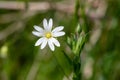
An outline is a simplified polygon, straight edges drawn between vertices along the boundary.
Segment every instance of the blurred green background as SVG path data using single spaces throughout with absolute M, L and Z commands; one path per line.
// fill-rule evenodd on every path
M 71 34 L 74 34 L 74 31 L 76 27 L 76 18 L 78 18 L 81 25 L 84 30 L 89 36 L 83 49 L 81 54 L 82 66 L 81 70 L 82 72 L 82 79 L 80 80 L 120 80 L 120 0 L 80 0 L 80 6 L 79 10 L 77 14 L 75 12 L 76 7 L 75 6 L 75 0 L 2 0 L 4 1 L 0 1 L 0 80 L 73 80 L 71 79 L 73 68 L 72 64 L 69 61 L 63 52 L 64 50 L 71 59 L 73 58 L 73 54 L 70 49 L 68 45 L 66 43 L 66 38 L 67 36 L 71 36 Z M 64 30 L 67 34 L 63 37 L 58 38 L 61 44 L 61 47 L 56 49 L 54 52 L 51 52 L 49 48 L 47 47 L 41 51 L 39 47 L 35 47 L 34 45 L 38 38 L 38 37 L 33 36 L 31 32 L 34 30 L 33 26 L 38 25 L 42 27 L 42 20 L 45 18 L 53 18 L 54 26 L 55 27 L 62 25 L 65 27 Z

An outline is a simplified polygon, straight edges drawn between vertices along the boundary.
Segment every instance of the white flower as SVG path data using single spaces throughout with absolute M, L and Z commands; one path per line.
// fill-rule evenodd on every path
M 57 37 L 65 35 L 65 32 L 61 31 L 65 28 L 63 26 L 59 26 L 55 28 L 52 30 L 53 22 L 52 18 L 51 20 L 50 18 L 48 23 L 46 19 L 43 20 L 43 25 L 44 29 L 40 27 L 35 25 L 34 28 L 36 31 L 32 31 L 33 35 L 38 36 L 36 37 L 40 37 L 40 40 L 39 38 L 35 44 L 35 46 L 37 46 L 41 45 L 40 49 L 41 47 L 41 49 L 46 48 L 44 47 L 48 44 L 51 50 L 54 51 L 55 50 L 55 46 L 60 47 L 60 43 L 59 42 L 56 38 Z

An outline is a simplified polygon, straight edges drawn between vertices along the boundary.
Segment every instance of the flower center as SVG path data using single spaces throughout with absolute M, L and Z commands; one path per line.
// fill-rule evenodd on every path
M 48 31 L 45 35 L 46 38 L 51 38 L 52 36 L 53 35 L 49 32 Z

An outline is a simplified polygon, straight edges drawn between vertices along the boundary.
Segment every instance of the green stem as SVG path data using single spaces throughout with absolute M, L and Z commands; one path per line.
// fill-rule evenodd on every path
M 80 57 L 79 56 L 75 56 L 73 61 L 74 73 L 73 80 L 81 80 L 81 71 L 80 73 L 81 64 Z
M 52 53 L 54 58 L 55 58 L 56 61 L 59 67 L 57 67 L 61 70 L 68 80 L 70 80 L 69 77 L 65 72 L 61 65 L 60 65 L 58 60 L 54 53 Z
M 79 21 L 79 14 L 80 2 L 79 0 L 76 0 L 75 5 L 75 13 L 74 13 L 75 25 L 73 26 L 77 26 Z
M 80 55 L 75 55 L 75 56 L 73 60 L 73 64 L 74 72 L 73 70 L 74 73 L 73 80 L 80 80 L 81 76 L 80 68 L 81 68 Z M 77 26 L 79 22 L 79 12 L 80 4 L 80 0 L 76 0 L 75 5 L 75 14 L 74 12 L 75 25 L 73 26 Z M 76 52 L 76 53 L 80 53 L 78 50 L 78 48 Z

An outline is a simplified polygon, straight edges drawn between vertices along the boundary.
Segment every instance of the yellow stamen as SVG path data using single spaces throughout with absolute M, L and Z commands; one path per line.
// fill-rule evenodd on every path
M 53 35 L 49 32 L 48 31 L 45 35 L 46 38 L 51 38 L 52 36 Z

